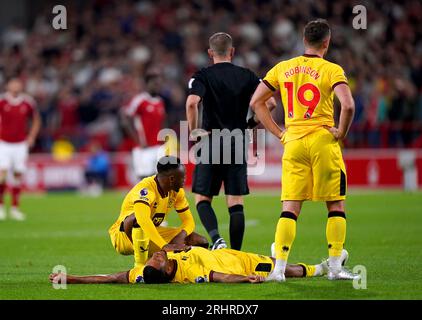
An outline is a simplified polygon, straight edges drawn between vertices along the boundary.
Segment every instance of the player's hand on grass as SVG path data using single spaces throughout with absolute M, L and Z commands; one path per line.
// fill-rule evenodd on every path
M 62 279 L 66 279 L 66 275 L 62 276 L 64 275 L 60 273 L 53 273 L 49 275 L 49 279 L 51 283 L 53 283 L 60 284 L 62 280 Z
M 261 283 L 265 281 L 265 277 L 257 275 L 249 275 L 248 278 L 249 283 Z
M 173 251 L 176 252 L 186 252 L 190 250 L 191 248 L 191 246 L 184 244 L 167 244 L 161 249 L 167 252 Z
M 49 275 L 49 278 L 50 282 L 54 282 L 54 278 L 58 275 L 57 273 L 53 273 Z

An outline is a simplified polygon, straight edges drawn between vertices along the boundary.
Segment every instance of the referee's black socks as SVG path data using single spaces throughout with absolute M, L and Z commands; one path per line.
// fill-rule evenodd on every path
M 205 200 L 198 202 L 196 206 L 200 219 L 204 227 L 207 231 L 212 241 L 212 243 L 216 243 L 214 242 L 221 237 L 220 236 L 218 229 L 218 224 L 216 215 L 212 207 L 210 202 L 206 200 Z
M 230 237 L 231 249 L 240 250 L 241 248 L 244 234 L 245 224 L 245 220 L 243 208 L 243 205 L 235 205 L 228 208 L 230 216 L 230 228 L 229 226 Z

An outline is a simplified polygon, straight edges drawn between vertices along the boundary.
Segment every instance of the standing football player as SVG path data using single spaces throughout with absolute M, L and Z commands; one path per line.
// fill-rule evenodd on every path
M 229 226 L 230 244 L 232 249 L 240 250 L 242 245 L 245 227 L 244 196 L 249 194 L 247 175 L 247 161 L 246 156 L 243 152 L 246 138 L 246 128 L 256 126 L 247 121 L 250 98 L 261 80 L 250 70 L 234 65 L 232 61 L 235 52 L 231 35 L 219 31 L 210 37 L 208 53 L 213 61 L 212 65 L 195 73 L 189 82 L 189 94 L 186 101 L 186 113 L 191 133 L 199 127 L 199 106 L 202 101 L 203 108 L 201 129 L 208 133 L 217 131 L 222 133 L 222 138 L 208 134 L 210 142 L 208 161 L 196 163 L 193 175 L 192 191 L 195 195 L 196 206 L 199 216 L 213 243 L 212 249 L 219 249 L 227 247 L 226 241 L 219 234 L 217 217 L 212 206 L 213 198 L 219 195 L 220 189 L 223 183 L 226 196 L 226 202 L 230 218 Z M 276 104 L 275 99 L 269 96 L 267 103 L 269 110 L 274 109 Z M 229 163 L 225 163 L 223 158 L 225 153 L 231 156 Z M 240 153 L 243 157 L 237 164 L 235 160 Z M 242 142 L 240 146 L 235 144 L 238 139 Z M 242 133 L 231 136 L 232 132 Z M 216 157 L 219 163 L 213 163 Z M 228 138 L 229 143 L 223 142 Z
M 6 211 L 4 205 L 4 195 L 6 187 L 6 181 L 9 170 L 13 171 L 13 181 L 10 187 L 12 201 L 10 211 L 10 218 L 17 220 L 25 220 L 25 215 L 20 211 L 19 206 L 23 175 L 26 170 L 26 166 L 29 150 L 34 144 L 41 125 L 41 119 L 35 107 L 35 102 L 33 98 L 23 93 L 23 84 L 19 79 L 13 78 L 7 84 L 6 92 L 0 96 L 0 220 L 6 219 Z M 31 125 L 28 131 L 28 124 L 31 120 Z
M 307 23 L 304 30 L 304 39 L 305 53 L 292 59 L 280 62 L 271 69 L 253 95 L 251 105 L 262 124 L 284 144 L 284 152 L 282 162 L 282 213 L 278 222 L 275 235 L 276 265 L 268 280 L 284 281 L 287 262 L 296 233 L 296 221 L 304 200 L 325 201 L 328 211 L 328 218 L 326 229 L 329 257 L 329 279 L 354 279 L 354 275 L 342 269 L 340 256 L 345 242 L 346 230 L 345 200 L 346 196 L 346 172 L 339 141 L 345 138 L 352 122 L 354 113 L 354 102 L 343 68 L 324 59 L 329 46 L 331 32 L 327 21 L 321 19 Z M 285 114 L 285 130 L 281 129 L 274 121 L 264 103 L 276 90 L 280 91 Z M 339 125 L 335 128 L 333 99 L 335 93 L 341 104 Z
M 149 69 L 145 75 L 145 82 L 146 90 L 134 96 L 124 108 L 122 114 L 124 125 L 135 144 L 135 146 L 132 151 L 132 156 L 135 173 L 139 181 L 156 173 L 156 168 L 157 160 L 165 155 L 165 148 L 157 139 L 159 131 L 162 129 L 165 118 L 165 108 L 163 100 L 159 95 L 159 92 L 162 81 L 161 73 L 155 69 Z

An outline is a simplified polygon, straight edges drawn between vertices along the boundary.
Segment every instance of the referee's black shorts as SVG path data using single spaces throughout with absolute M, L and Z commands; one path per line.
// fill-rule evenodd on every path
M 192 192 L 198 194 L 210 197 L 218 195 L 222 184 L 224 183 L 224 190 L 226 195 L 245 195 L 249 194 L 249 191 L 247 177 L 247 164 L 200 164 L 195 165 L 193 176 Z

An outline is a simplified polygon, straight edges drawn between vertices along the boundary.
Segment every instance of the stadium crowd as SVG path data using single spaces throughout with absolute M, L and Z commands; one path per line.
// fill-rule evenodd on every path
M 327 18 L 333 30 L 331 47 L 327 59 L 342 65 L 346 71 L 356 104 L 355 120 L 346 143 L 348 147 L 422 147 L 422 141 L 422 16 L 422 4 L 419 0 L 402 1 L 388 0 L 360 1 L 367 9 L 367 29 L 355 30 L 352 25 L 354 1 L 303 0 L 290 5 L 293 1 L 193 0 L 127 1 L 97 0 L 93 1 L 65 1 L 68 15 L 67 30 L 54 30 L 51 24 L 52 16 L 50 3 L 26 26 L 13 24 L 2 30 L 0 45 L 0 86 L 3 92 L 6 79 L 17 75 L 25 81 L 26 91 L 35 98 L 42 117 L 43 125 L 36 146 L 36 151 L 48 152 L 57 139 L 68 138 L 78 150 L 86 150 L 89 141 L 99 140 L 107 151 L 129 150 L 130 144 L 117 116 L 120 108 L 143 87 L 142 78 L 147 66 L 157 66 L 163 71 L 164 81 L 161 94 L 165 101 L 168 127 L 177 128 L 180 120 L 185 120 L 185 102 L 188 80 L 196 70 L 211 63 L 207 54 L 209 36 L 217 31 L 225 31 L 233 36 L 236 51 L 234 63 L 251 68 L 260 78 L 279 60 L 303 53 L 302 30 L 307 21 L 318 17 Z M 282 110 L 278 108 L 278 118 L 282 118 Z

